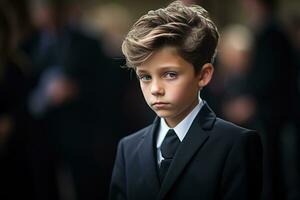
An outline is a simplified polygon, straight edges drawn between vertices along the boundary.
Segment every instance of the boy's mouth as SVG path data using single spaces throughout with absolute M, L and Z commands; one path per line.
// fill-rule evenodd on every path
M 152 107 L 156 108 L 160 109 L 158 108 L 163 108 L 169 105 L 169 103 L 163 102 L 155 102 L 151 104 Z

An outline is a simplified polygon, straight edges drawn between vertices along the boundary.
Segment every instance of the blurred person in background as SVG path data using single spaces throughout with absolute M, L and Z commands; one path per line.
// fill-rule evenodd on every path
M 295 61 L 297 65 L 297 84 L 298 96 L 300 93 L 300 17 L 299 13 L 293 13 L 295 14 L 291 14 L 290 21 L 289 19 L 288 27 L 293 46 L 295 50 Z M 295 142 L 294 146 L 296 146 L 296 150 L 294 154 L 293 152 L 293 157 L 296 161 L 296 166 L 289 171 L 291 171 L 299 175 L 297 176 L 291 176 L 292 188 L 288 195 L 292 197 L 289 199 L 300 199 L 300 190 L 299 192 L 300 184 L 300 132 L 299 134 L 300 126 L 300 122 L 296 123 L 297 128 L 295 129 L 298 130 L 298 131 L 294 138 L 295 138 Z M 300 118 L 300 112 L 299 110 L 297 117 L 299 120 Z
M 125 59 L 121 51 L 121 45 L 123 40 L 129 29 L 129 27 L 132 22 L 132 15 L 126 7 L 115 3 L 108 3 L 100 6 L 95 6 L 87 12 L 85 14 L 83 18 L 83 22 L 87 28 L 99 38 L 103 38 L 104 42 L 103 49 L 106 53 L 114 62 L 115 67 L 120 75 L 119 83 L 122 83 L 115 92 L 119 95 L 118 101 L 119 109 L 119 115 L 120 119 L 128 119 L 121 121 L 120 128 L 122 131 L 118 134 L 118 138 L 121 138 L 143 127 L 152 122 L 154 115 L 149 108 L 144 102 L 143 96 L 139 88 L 139 84 L 134 71 L 130 70 L 123 70 L 122 67 L 125 66 Z
M 277 0 L 241 0 L 242 4 L 245 8 L 245 13 L 247 14 L 249 25 L 255 33 L 255 38 L 253 56 L 251 63 L 251 68 L 248 78 L 248 91 L 250 96 L 254 99 L 253 103 L 255 107 L 257 115 L 257 120 L 262 124 L 261 131 L 263 140 L 265 157 L 264 162 L 265 169 L 264 171 L 265 177 L 263 199 L 270 200 L 281 200 L 286 199 L 287 192 L 286 183 L 286 173 L 283 168 L 283 156 L 282 152 L 284 147 L 282 141 L 283 134 L 288 125 L 295 127 L 295 132 L 300 133 L 296 129 L 299 122 L 299 97 L 297 93 L 297 69 L 294 62 L 293 53 L 289 39 L 276 16 Z M 294 174 L 294 176 L 299 176 L 299 174 Z
M 221 38 L 219 43 L 217 60 L 215 70 L 215 76 L 210 84 L 203 93 L 210 102 L 214 102 L 212 106 L 220 116 L 239 125 L 247 127 L 256 127 L 254 117 L 255 119 L 255 112 L 253 103 L 250 98 L 246 93 L 245 89 L 249 70 L 249 62 L 251 57 L 253 40 L 253 36 L 250 30 L 246 26 L 236 24 L 226 26 L 221 33 Z
M 114 3 L 108 3 L 106 4 L 93 6 L 83 13 L 82 21 L 85 28 L 89 30 L 97 37 L 103 41 L 103 49 L 109 57 L 115 58 L 119 58 L 123 56 L 121 52 L 121 45 L 124 37 L 128 30 L 132 20 L 132 17 L 129 10 L 125 7 L 121 5 Z
M 16 48 L 16 42 L 17 42 L 15 26 L 16 12 L 10 2 L 2 1 L 0 3 L 0 164 L 0 179 L 1 191 L 0 198 L 4 200 L 9 199 L 17 199 L 21 197 L 31 199 L 33 199 L 33 183 L 30 158 L 29 153 L 29 139 L 30 137 L 28 123 L 28 115 L 25 104 L 27 88 L 24 70 L 27 65 L 25 61 Z
M 78 200 L 83 199 L 103 199 L 107 197 L 109 181 L 112 167 L 115 144 L 114 134 L 118 128 L 118 117 L 117 113 L 118 107 L 114 105 L 117 100 L 115 91 L 118 81 L 118 73 L 114 69 L 110 59 L 105 56 L 101 48 L 99 41 L 90 36 L 80 29 L 78 21 L 80 17 L 80 5 L 78 1 L 58 0 L 31 0 L 30 6 L 32 17 L 32 22 L 37 31 L 21 46 L 33 64 L 30 73 L 30 93 L 28 99 L 29 109 L 35 120 L 37 128 L 34 149 L 34 156 L 36 199 L 61 199 L 74 198 Z

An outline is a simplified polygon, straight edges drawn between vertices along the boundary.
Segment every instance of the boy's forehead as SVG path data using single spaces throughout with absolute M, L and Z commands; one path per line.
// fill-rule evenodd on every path
M 192 67 L 192 64 L 185 60 L 178 52 L 176 48 L 172 47 L 164 47 L 153 52 L 149 58 L 138 66 L 136 67 L 135 71 L 138 73 L 161 70 L 173 69 L 177 69 L 186 67 L 187 66 Z
M 179 54 L 177 49 L 174 47 L 170 46 L 166 46 L 152 52 L 150 56 L 143 62 L 138 66 L 137 65 L 136 70 L 141 70 L 149 68 L 149 66 L 156 65 L 170 66 L 175 65 L 177 64 L 178 60 L 182 59 L 182 58 Z

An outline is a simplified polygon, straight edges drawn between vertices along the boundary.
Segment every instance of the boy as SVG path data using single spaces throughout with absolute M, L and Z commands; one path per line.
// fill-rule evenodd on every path
M 256 132 L 239 127 L 216 117 L 205 101 L 200 98 L 198 94 L 201 89 L 209 83 L 213 73 L 212 61 L 218 41 L 218 31 L 213 22 L 209 19 L 207 11 L 199 6 L 185 6 L 179 1 L 175 1 L 165 8 L 152 11 L 140 18 L 134 25 L 123 42 L 122 49 L 127 61 L 127 66 L 132 68 L 136 71 L 145 100 L 158 116 L 151 125 L 121 140 L 119 145 L 110 187 L 110 199 L 148 200 L 161 199 L 175 199 L 232 200 L 259 199 L 262 183 L 262 149 L 260 139 Z

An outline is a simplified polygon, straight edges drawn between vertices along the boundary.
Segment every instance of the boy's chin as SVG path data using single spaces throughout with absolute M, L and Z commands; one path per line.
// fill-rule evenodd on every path
M 160 111 L 155 110 L 157 111 L 154 111 L 158 117 L 162 118 L 166 118 L 170 117 L 170 113 L 166 111 L 158 110 Z

